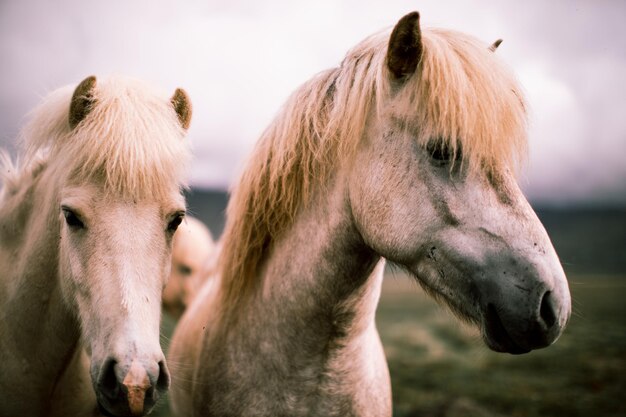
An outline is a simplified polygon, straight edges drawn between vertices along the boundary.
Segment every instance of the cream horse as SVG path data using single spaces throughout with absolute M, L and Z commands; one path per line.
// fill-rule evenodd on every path
M 202 283 L 209 278 L 215 259 L 216 245 L 208 228 L 200 220 L 187 216 L 174 235 L 173 241 L 171 274 L 167 284 L 163 291 L 162 298 L 163 308 L 173 317 L 178 319 L 196 295 Z
M 23 145 L 22 166 L 17 169 L 5 155 L 0 166 L 4 181 L 0 199 L 0 416 L 69 416 L 96 415 L 98 410 L 107 415 L 145 415 L 168 389 L 170 376 L 159 342 L 161 292 L 170 271 L 171 239 L 185 212 L 185 202 L 181 190 L 190 154 L 185 135 L 191 117 L 191 106 L 183 90 L 178 89 L 171 99 L 156 93 L 138 81 L 117 77 L 101 80 L 89 76 L 75 89 L 63 88 L 46 97 L 22 132 Z
M 526 113 L 522 92 L 513 75 L 489 46 L 456 31 L 420 28 L 417 12 L 403 17 L 392 30 L 369 37 L 350 51 L 339 67 L 324 71 L 298 89 L 260 139 L 232 195 L 227 212 L 218 285 L 203 290 L 182 318 L 173 338 L 169 356 L 175 373 L 170 396 L 175 414 L 183 416 L 391 416 L 390 379 L 374 318 L 382 282 L 381 256 L 409 271 L 428 292 L 447 305 L 460 317 L 479 326 L 486 345 L 495 351 L 519 354 L 550 345 L 560 336 L 571 311 L 567 280 L 548 235 L 521 192 L 512 173 L 526 142 Z

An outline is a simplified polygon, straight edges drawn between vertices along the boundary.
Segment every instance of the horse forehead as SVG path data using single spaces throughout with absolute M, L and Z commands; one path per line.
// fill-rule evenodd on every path
M 107 191 L 102 185 L 87 183 L 88 184 L 69 185 L 63 188 L 60 194 L 62 201 L 73 202 L 78 205 L 93 209 L 104 208 L 114 209 L 118 211 L 126 211 L 130 210 L 140 212 L 146 212 L 156 210 L 167 212 L 181 210 L 185 209 L 185 199 L 178 189 L 173 189 L 168 193 L 163 196 L 154 196 L 150 198 L 128 195 L 124 195 Z

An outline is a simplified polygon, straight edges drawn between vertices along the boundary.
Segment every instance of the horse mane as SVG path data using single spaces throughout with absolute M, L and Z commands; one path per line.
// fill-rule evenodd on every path
M 424 29 L 422 33 L 423 52 L 416 72 L 401 86 L 394 85 L 390 79 L 385 61 L 390 30 L 370 36 L 350 50 L 339 67 L 323 71 L 296 90 L 259 140 L 229 200 L 221 261 L 223 302 L 227 308 L 254 284 L 258 268 L 274 242 L 291 224 L 300 207 L 307 202 L 314 188 L 323 184 L 334 167 L 350 158 L 364 132 L 367 119 L 373 110 L 375 117 L 391 116 L 422 145 L 435 141 L 450 148 L 472 172 L 513 168 L 524 153 L 526 141 L 526 113 L 522 91 L 512 73 L 485 44 L 470 36 L 459 32 L 439 29 Z
M 68 118 L 71 97 L 75 86 L 66 86 L 51 93 L 30 113 L 29 120 L 20 133 L 22 169 L 17 170 L 6 156 L 1 159 L 2 171 L 14 171 L 3 176 L 8 193 L 19 184 L 21 178 L 31 176 L 36 167 L 45 164 L 61 175 L 70 183 L 80 184 L 90 180 L 103 184 L 105 192 L 134 198 L 157 197 L 170 195 L 173 183 L 185 188 L 186 167 L 190 154 L 188 141 L 184 139 L 185 132 L 168 97 L 157 93 L 141 81 L 125 77 L 116 76 L 98 79 L 93 95 L 94 104 L 88 115 L 72 130 L 69 125 Z

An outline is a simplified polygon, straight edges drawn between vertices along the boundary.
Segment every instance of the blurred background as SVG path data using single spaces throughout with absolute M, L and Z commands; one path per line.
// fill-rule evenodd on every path
M 192 188 L 188 196 L 190 212 L 207 224 L 217 238 L 223 229 L 227 192 L 257 138 L 292 91 L 317 72 L 339 64 L 347 50 L 369 34 L 393 25 L 407 12 L 420 10 L 422 25 L 451 28 L 470 33 L 489 43 L 499 38 L 505 39 L 498 52 L 516 72 L 530 101 L 530 153 L 519 182 L 549 232 L 567 272 L 574 299 L 574 314 L 566 332 L 554 346 L 519 358 L 488 352 L 474 331 L 463 326 L 424 295 L 415 283 L 401 273 L 388 272 L 377 318 L 390 367 L 394 396 L 394 416 L 625 416 L 626 408 L 621 398 L 626 390 L 626 175 L 626 25 L 626 2 L 618 0 L 580 1 L 447 1 L 355 0 L 302 2 L 283 0 L 246 1 L 64 0 L 0 0 L 0 146 L 15 154 L 17 133 L 27 114 L 51 89 L 81 81 L 85 76 L 119 73 L 145 79 L 170 92 L 179 86 L 187 89 L 195 108 L 189 135 L 195 153 L 190 175 Z M 167 416 L 166 406 L 157 411 Z

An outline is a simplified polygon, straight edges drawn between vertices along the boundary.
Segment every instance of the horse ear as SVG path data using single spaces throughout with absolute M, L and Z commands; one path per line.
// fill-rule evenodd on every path
M 92 108 L 94 103 L 93 91 L 96 85 L 96 76 L 90 76 L 85 79 L 76 87 L 71 100 L 69 114 L 69 126 L 73 129 L 88 115 Z
M 176 112 L 182 127 L 186 130 L 189 128 L 191 120 L 192 112 L 192 107 L 191 102 L 186 92 L 182 88 L 177 88 L 174 94 L 170 100 Z
M 491 52 L 495 52 L 498 47 L 502 42 L 503 41 L 502 39 L 498 39 L 488 48 Z
M 386 64 L 393 78 L 398 79 L 403 79 L 413 74 L 416 70 L 422 54 L 421 32 L 419 22 L 420 17 L 418 12 L 413 12 L 406 15 L 400 19 L 392 31 L 389 42 L 386 58 Z

